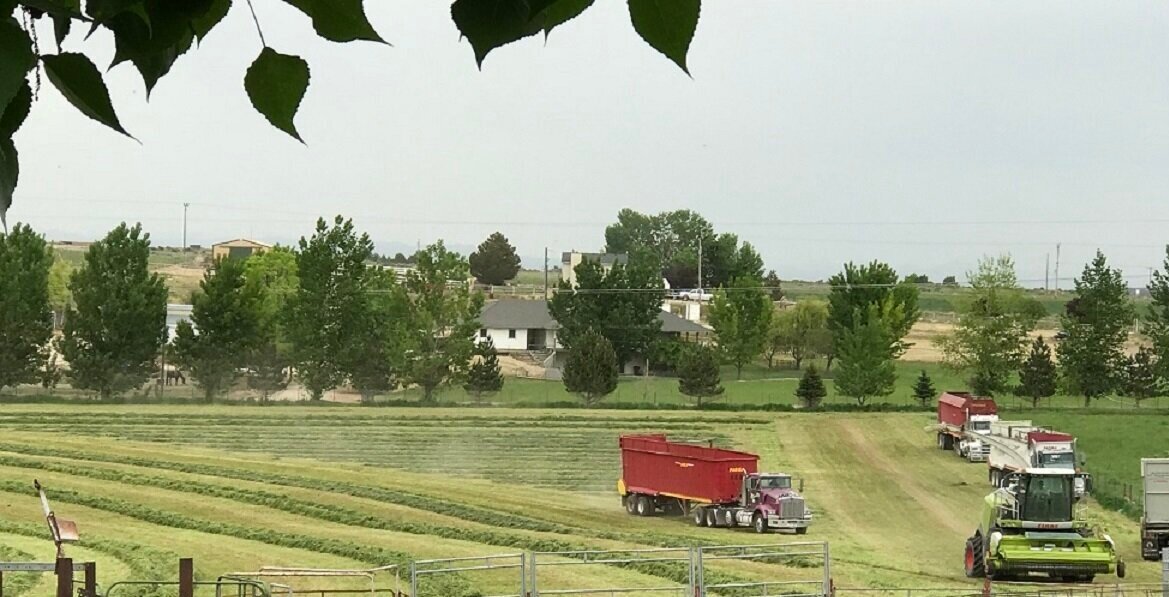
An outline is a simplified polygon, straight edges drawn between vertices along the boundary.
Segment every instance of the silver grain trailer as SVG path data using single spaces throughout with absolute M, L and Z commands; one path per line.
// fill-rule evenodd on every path
M 1147 458 L 1141 460 L 1141 469 L 1143 485 L 1143 500 L 1144 508 L 1141 523 L 1142 555 L 1145 560 L 1156 560 L 1160 558 L 1162 549 L 1169 549 L 1169 458 Z

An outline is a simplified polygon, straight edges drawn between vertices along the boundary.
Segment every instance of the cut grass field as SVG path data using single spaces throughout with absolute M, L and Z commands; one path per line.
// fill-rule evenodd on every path
M 830 541 L 837 587 L 975 587 L 961 575 L 962 542 L 974 526 L 980 498 L 987 493 L 985 466 L 967 463 L 935 448 L 928 413 L 886 414 L 668 412 L 476 409 L 394 409 L 210 406 L 143 406 L 9 405 L 0 412 L 0 558 L 46 558 L 50 549 L 31 484 L 34 477 L 46 485 L 58 514 L 79 522 L 83 539 L 74 556 L 98 561 L 103 586 L 122 578 L 174 578 L 174 557 L 193 556 L 200 579 L 272 565 L 361 568 L 420 558 L 481 556 L 527 550 L 626 549 L 757 542 L 752 532 L 697 528 L 674 517 L 635 518 L 624 513 L 613 488 L 620 471 L 616 439 L 621 433 L 659 431 L 678 438 L 707 439 L 760 453 L 763 468 L 802 476 L 816 519 L 806 539 Z M 1091 466 L 1126 468 L 1129 459 L 1163 449 L 1164 429 L 1155 418 L 1039 411 L 1034 419 L 1079 433 Z M 619 567 L 598 565 L 557 567 L 541 573 L 542 588 L 677 586 L 686 570 L 661 561 Z M 1130 581 L 1154 581 L 1158 567 L 1138 561 L 1135 521 L 1092 504 L 1092 513 L 1116 539 L 1129 565 Z M 710 567 L 714 577 L 727 581 L 814 579 L 820 571 L 808 567 L 723 561 Z M 420 597 L 516 591 L 513 574 L 501 572 L 463 574 L 420 591 Z M 5 594 L 43 595 L 46 579 L 13 581 Z M 1120 450 L 1103 429 L 1109 424 L 1134 429 Z M 300 588 L 355 588 L 353 581 L 301 581 Z M 769 536 L 768 540 L 792 542 L 789 536 Z

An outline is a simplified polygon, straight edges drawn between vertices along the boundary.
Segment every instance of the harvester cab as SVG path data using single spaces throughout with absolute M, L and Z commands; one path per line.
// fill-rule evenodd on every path
M 965 554 L 966 576 L 995 578 L 1018 577 L 1041 574 L 1068 581 L 1090 582 L 1096 574 L 1114 573 L 1123 578 L 1126 566 L 1117 554 L 1111 538 L 1094 530 L 1085 517 L 1077 486 L 1090 487 L 1090 479 L 1085 475 L 1056 469 L 1029 469 L 1025 472 L 1013 473 L 1003 477 L 1001 487 L 985 498 L 979 526 L 974 535 L 967 540 Z

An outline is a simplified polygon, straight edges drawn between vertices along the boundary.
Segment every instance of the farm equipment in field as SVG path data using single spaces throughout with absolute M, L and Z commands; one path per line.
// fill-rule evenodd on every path
M 1140 460 L 1143 485 L 1143 514 L 1141 520 L 1142 558 L 1148 560 L 1158 560 L 1161 556 L 1162 550 L 1169 549 L 1169 458 L 1150 458 Z
M 982 439 L 990 448 L 988 462 L 988 479 L 991 486 L 1000 487 L 1004 478 L 1010 474 L 1035 468 L 1061 471 L 1075 475 L 1081 473 L 1077 460 L 1075 436 L 1032 425 L 1032 421 L 996 421 L 991 424 L 991 432 Z M 1086 493 L 1083 476 L 1078 476 L 1074 489 L 1077 499 Z
M 948 392 L 943 393 L 939 398 L 937 412 L 937 444 L 939 449 L 948 450 L 952 449 L 955 454 L 972 462 L 986 461 L 989 457 L 990 447 L 982 438 L 990 432 L 990 425 L 998 420 L 996 403 L 992 398 L 980 397 L 964 392 Z
M 699 527 L 750 527 L 760 534 L 772 530 L 789 530 L 803 535 L 812 521 L 812 514 L 801 495 L 802 481 L 798 491 L 790 475 L 779 473 L 758 473 L 758 455 L 737 451 L 668 441 L 664 435 L 621 436 L 622 475 L 617 488 L 626 511 L 631 515 L 650 516 L 660 511 L 690 516 Z
M 1126 569 L 1110 537 L 1092 528 L 1083 515 L 1075 489 L 1077 477 L 1090 486 L 1089 478 L 1064 470 L 1030 469 L 1024 472 L 1008 474 L 1003 480 L 1003 486 L 987 496 L 983 503 L 978 530 L 966 541 L 964 562 L 966 576 L 996 579 L 1023 577 L 1039 574 L 1068 581 L 1089 582 L 1098 574 L 1114 574 L 1123 579 Z

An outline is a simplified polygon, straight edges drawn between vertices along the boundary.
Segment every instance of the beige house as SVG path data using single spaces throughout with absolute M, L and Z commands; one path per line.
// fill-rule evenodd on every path
M 573 252 L 562 252 L 561 271 L 561 280 L 566 281 L 575 288 L 577 284 L 575 270 L 576 266 L 586 260 L 599 262 L 606 273 L 617 263 L 628 265 L 628 255 L 624 254 Z
M 217 260 L 223 258 L 246 258 L 254 254 L 261 253 L 270 249 L 272 245 L 253 240 L 241 238 L 214 244 L 212 246 L 212 259 Z

